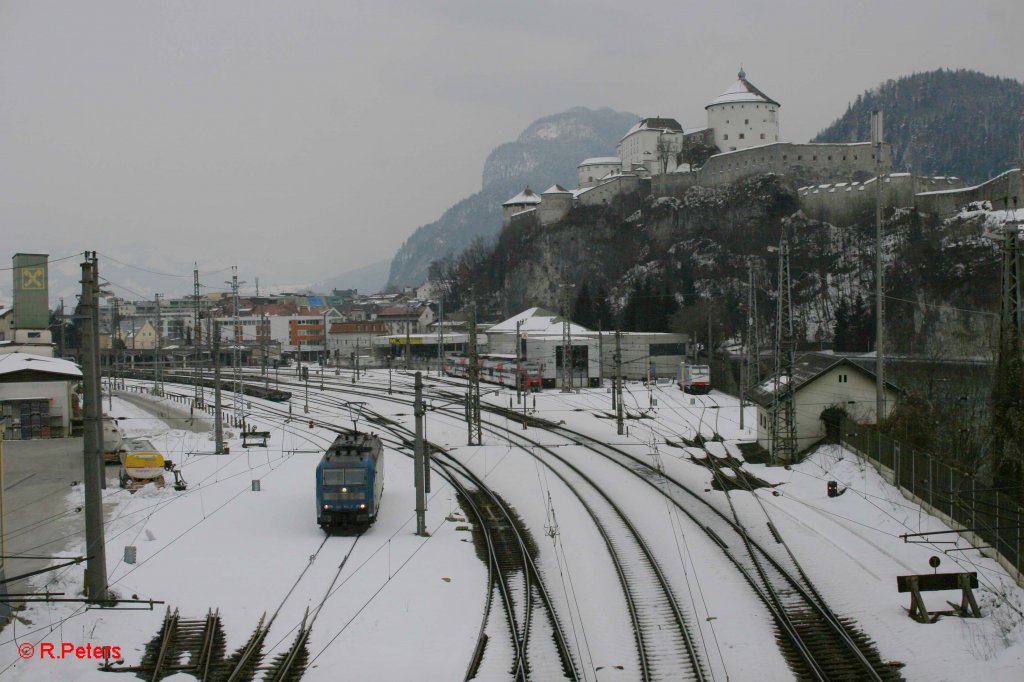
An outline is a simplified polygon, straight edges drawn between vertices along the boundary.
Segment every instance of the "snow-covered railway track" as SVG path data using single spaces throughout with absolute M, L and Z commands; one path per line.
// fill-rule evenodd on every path
M 552 471 L 577 498 L 593 521 L 607 548 L 623 591 L 636 642 L 638 680 L 708 680 L 707 672 L 689 623 L 666 577 L 653 553 L 625 512 L 608 496 L 596 482 L 566 458 L 538 442 L 515 431 L 492 426 L 492 430 L 503 431 L 510 441 L 528 444 L 524 449 Z M 541 452 L 545 455 L 542 459 L 534 452 Z
M 534 420 L 533 425 L 570 439 L 626 469 L 664 496 L 709 535 L 738 569 L 775 619 L 784 645 L 783 652 L 795 673 L 802 679 L 823 680 L 859 680 L 894 681 L 903 679 L 898 671 L 882 662 L 872 642 L 849 621 L 833 614 L 789 553 L 787 562 L 756 541 L 737 518 L 730 518 L 686 486 L 648 463 L 620 449 L 602 442 L 588 435 L 557 425 Z
M 466 679 L 513 677 L 524 682 L 531 679 L 579 679 L 572 653 L 567 645 L 558 618 L 539 571 L 534 562 L 536 546 L 506 503 L 467 467 L 438 447 L 433 445 L 433 466 L 458 493 L 464 510 L 472 514 L 487 556 L 489 587 L 478 641 L 467 669 Z M 500 661 L 500 656 L 489 659 L 487 649 L 495 641 L 497 624 L 490 618 L 497 610 L 492 608 L 496 595 L 502 607 L 500 613 L 511 648 L 513 662 L 510 669 L 488 671 L 489 660 Z M 380 430 L 393 434 L 384 441 L 411 456 L 413 434 L 402 425 L 364 407 L 361 415 Z M 346 401 L 323 394 L 309 398 L 312 404 L 332 408 L 340 408 Z M 277 418 L 289 416 L 287 410 L 262 404 L 252 413 Z M 336 431 L 336 425 L 303 415 L 303 420 Z M 395 402 L 410 403 L 407 399 L 395 398 Z M 353 394 L 346 384 L 345 393 Z M 363 395 L 378 395 L 364 391 Z

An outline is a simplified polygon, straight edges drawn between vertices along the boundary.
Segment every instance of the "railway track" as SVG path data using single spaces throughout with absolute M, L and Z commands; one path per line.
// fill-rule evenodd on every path
M 678 481 L 631 454 L 576 431 L 552 424 L 546 430 L 570 438 L 633 473 L 669 500 L 708 534 L 738 569 L 771 613 L 778 626 L 784 654 L 799 679 L 822 680 L 870 680 L 890 682 L 903 679 L 898 670 L 885 664 L 872 643 L 849 619 L 840 619 L 829 609 L 790 552 L 771 552 L 749 532 L 736 513 L 730 518 Z M 773 526 L 766 526 L 774 544 L 783 544 Z M 720 480 L 721 485 L 727 490 L 731 481 Z
M 489 588 L 477 643 L 466 673 L 466 680 L 493 674 L 483 674 L 487 664 L 486 650 L 494 635 L 490 619 L 495 601 L 500 603 L 512 653 L 510 669 L 498 672 L 524 682 L 531 679 L 580 679 L 572 653 L 567 644 L 553 604 L 536 563 L 537 547 L 512 509 L 471 470 L 441 448 L 433 445 L 434 465 L 457 492 L 463 509 L 473 516 L 479 547 L 483 547 L 489 576 Z M 379 429 L 392 434 L 391 445 L 409 454 L 412 450 L 412 432 L 391 419 L 364 409 L 364 416 Z M 258 410 L 275 417 L 287 416 L 285 411 L 262 405 Z M 336 402 L 320 396 L 313 402 L 337 407 Z M 533 636 L 538 629 L 544 634 Z M 322 423 L 332 429 L 337 426 Z
M 740 571 L 777 622 L 781 649 L 795 673 L 802 679 L 823 680 L 902 680 L 898 671 L 882 663 L 871 642 L 858 630 L 852 621 L 835 616 L 817 593 L 792 556 L 765 549 L 757 536 L 743 527 L 734 511 L 731 519 L 675 480 L 625 452 L 590 437 L 536 418 L 485 403 L 483 408 L 516 421 L 525 420 L 532 426 L 550 430 L 608 458 L 639 477 L 667 498 L 711 537 Z M 344 384 L 344 392 L 382 397 L 383 389 Z M 650 577 L 623 576 L 624 583 L 649 583 Z M 439 396 L 458 399 L 459 393 L 439 391 Z M 634 547 L 630 554 L 643 554 L 643 550 Z M 638 642 L 645 638 L 638 633 Z M 396 393 L 405 394 L 400 388 Z
M 537 457 L 528 447 L 523 450 L 554 472 L 577 497 L 593 521 L 606 546 L 622 591 L 625 607 L 635 636 L 636 669 L 640 679 L 705 680 L 708 674 L 688 621 L 654 555 L 626 514 L 585 474 L 553 451 L 530 439 L 496 425 L 487 425 L 488 431 L 503 434 L 513 443 L 524 443 L 545 453 L 545 458 Z M 377 415 L 373 421 L 378 427 L 394 429 L 393 421 Z M 528 607 L 522 621 L 528 633 L 530 620 Z M 527 671 L 518 667 L 515 672 L 517 680 Z M 563 464 L 556 469 L 551 463 L 552 459 Z M 468 471 L 461 463 L 451 459 L 454 464 Z M 517 553 L 525 555 L 521 542 Z M 516 571 L 516 575 L 529 575 L 524 571 Z M 411 443 L 403 442 L 407 449 L 411 449 Z M 518 593 L 529 592 L 527 586 Z M 514 607 L 505 606 L 508 613 Z M 513 632 L 519 629 L 512 623 Z M 405 434 L 404 427 L 397 428 Z

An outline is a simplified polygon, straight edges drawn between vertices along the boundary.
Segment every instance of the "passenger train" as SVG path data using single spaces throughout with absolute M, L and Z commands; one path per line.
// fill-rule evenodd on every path
M 696 394 L 708 394 L 711 389 L 709 365 L 699 365 L 682 362 L 680 365 L 678 382 L 680 387 L 685 393 Z
M 515 388 L 518 384 L 523 391 L 539 391 L 543 385 L 541 366 L 537 362 L 522 361 L 517 364 L 516 355 L 506 355 L 493 354 L 478 356 L 479 376 L 481 381 Z M 467 378 L 470 365 L 470 357 L 462 355 L 450 355 L 445 358 L 445 373 L 451 376 Z
M 360 532 L 367 529 L 377 518 L 382 497 L 384 478 L 384 459 L 381 439 L 376 434 L 354 432 L 338 435 L 322 458 L 316 469 L 316 495 L 317 523 L 327 532 Z

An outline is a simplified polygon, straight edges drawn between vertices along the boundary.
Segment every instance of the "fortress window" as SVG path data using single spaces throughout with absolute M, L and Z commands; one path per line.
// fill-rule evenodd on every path
M 788 155 L 783 154 L 782 158 L 784 161 L 788 160 Z
M 744 123 L 745 125 L 749 125 L 749 119 L 744 119 Z
M 723 136 L 723 140 L 727 140 L 728 138 L 728 134 L 724 134 Z
M 816 161 L 817 159 L 817 155 L 813 155 L 812 157 L 812 161 Z
M 802 160 L 802 155 L 798 155 L 797 159 L 798 161 Z
M 855 161 L 858 159 L 857 155 L 853 155 L 855 156 L 853 157 Z
M 760 139 L 765 139 L 766 135 L 763 133 L 760 134 Z
M 844 155 L 842 158 L 843 161 L 846 161 L 847 160 L 847 156 Z
M 739 139 L 745 139 L 745 134 L 743 133 L 739 133 Z
M 828 155 L 827 160 L 832 161 L 832 156 L 830 155 Z

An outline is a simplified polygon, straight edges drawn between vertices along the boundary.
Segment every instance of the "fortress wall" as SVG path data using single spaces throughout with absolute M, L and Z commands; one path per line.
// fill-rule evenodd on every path
M 1013 208 L 1013 197 L 1018 197 L 1018 205 L 1024 209 L 1024 177 L 1020 169 L 1011 169 L 984 183 L 975 186 L 941 191 L 925 191 L 916 195 L 915 204 L 919 211 L 944 216 L 956 214 L 963 207 L 972 202 L 989 201 L 995 209 Z

